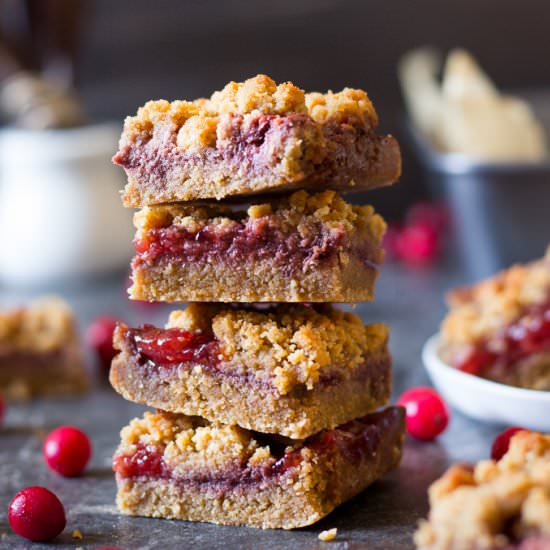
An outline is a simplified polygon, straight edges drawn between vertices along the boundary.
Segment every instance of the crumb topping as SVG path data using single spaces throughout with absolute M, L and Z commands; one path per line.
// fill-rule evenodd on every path
M 452 291 L 448 296 L 448 302 L 451 310 L 443 322 L 441 330 L 444 344 L 455 345 L 463 345 L 474 344 L 484 340 L 521 317 L 527 308 L 550 301 L 550 246 L 544 259 L 524 265 L 516 265 L 500 273 L 496 276 L 471 287 Z
M 250 432 L 236 426 L 210 424 L 198 418 L 159 411 L 155 413 L 146 412 L 142 418 L 134 418 L 121 432 L 121 443 L 116 454 L 133 455 L 139 446 L 150 446 L 162 449 L 165 461 L 176 474 L 181 470 L 183 474 L 186 469 L 222 469 L 232 462 L 257 464 L 269 460 L 273 461 L 269 448 L 260 446 Z
M 278 84 L 267 75 L 258 75 L 241 83 L 233 82 L 228 83 L 221 91 L 214 92 L 209 101 L 204 107 L 217 114 L 231 113 L 247 114 L 256 111 L 266 114 L 275 114 L 282 115 L 294 112 L 307 112 L 304 91 L 289 82 Z
M 363 90 L 357 89 L 345 88 L 340 92 L 334 93 L 330 91 L 324 94 L 315 92 L 307 94 L 305 100 L 308 112 L 316 122 L 325 123 L 332 119 L 338 122 L 354 122 L 358 124 L 366 124 L 367 119 L 374 128 L 378 122 L 377 115 L 367 94 Z
M 134 215 L 134 223 L 138 231 L 138 238 L 143 237 L 148 230 L 174 225 L 187 229 L 192 232 L 198 231 L 207 224 L 211 226 L 227 227 L 240 223 L 245 224 L 251 220 L 257 220 L 269 216 L 276 216 L 280 221 L 281 227 L 295 228 L 301 233 L 306 233 L 311 222 L 321 223 L 330 228 L 342 228 L 350 233 L 355 230 L 367 232 L 367 238 L 376 244 L 380 243 L 386 229 L 386 225 L 382 217 L 376 213 L 371 205 L 358 206 L 347 203 L 336 192 L 329 190 L 315 194 L 300 190 L 290 195 L 275 199 L 269 203 L 261 203 L 250 206 L 246 213 L 242 210 L 235 210 L 223 205 L 204 205 L 199 206 L 181 205 L 168 205 L 145 207 Z
M 297 305 L 279 305 L 275 310 L 261 311 L 235 309 L 218 304 L 195 304 L 190 305 L 185 311 L 172 312 L 166 328 L 177 327 L 192 331 L 211 331 L 219 342 L 223 354 L 251 367 L 258 376 L 268 375 L 280 393 L 284 395 L 293 389 L 296 385 L 303 384 L 310 390 L 314 387 L 323 371 L 330 368 L 343 369 L 349 372 L 365 363 L 368 357 L 374 353 L 385 354 L 388 337 L 388 329 L 384 324 L 364 325 L 358 316 L 326 306 L 322 311 Z
M 69 305 L 60 298 L 53 296 L 46 296 L 28 306 L 0 313 L 0 349 L 5 349 L 11 351 L 33 351 L 44 352 L 56 350 L 66 346 L 68 342 L 74 339 L 75 333 L 74 318 Z
M 500 461 L 485 460 L 478 463 L 474 468 L 463 465 L 455 465 L 429 488 L 430 507 L 429 520 L 422 522 L 414 538 L 419 548 L 435 550 L 451 549 L 464 550 L 475 548 L 493 548 L 508 545 L 511 539 L 533 536 L 550 536 L 550 435 L 524 431 L 516 434 L 511 440 L 509 450 Z
M 209 99 L 201 98 L 194 101 L 186 101 L 178 100 L 171 102 L 164 100 L 149 101 L 139 109 L 136 116 L 126 118 L 123 131 L 126 136 L 151 133 L 153 126 L 166 124 L 178 128 L 177 143 L 178 147 L 192 150 L 203 147 L 215 147 L 218 137 L 218 125 L 222 116 L 257 116 L 261 114 L 283 116 L 295 113 L 306 113 L 317 123 L 324 124 L 332 120 L 341 123 L 350 123 L 372 129 L 377 125 L 377 116 L 373 106 L 366 93 L 362 90 L 346 88 L 340 92 L 334 93 L 330 91 L 325 94 L 315 92 L 307 94 L 290 82 L 278 84 L 266 75 L 258 75 L 241 83 L 230 82 L 220 91 L 214 92 Z

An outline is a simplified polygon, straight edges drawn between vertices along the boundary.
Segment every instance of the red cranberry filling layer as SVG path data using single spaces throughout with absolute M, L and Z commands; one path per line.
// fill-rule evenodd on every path
M 373 457 L 381 445 L 384 437 L 393 437 L 400 429 L 403 414 L 400 407 L 392 407 L 350 422 L 313 438 L 301 446 L 286 452 L 281 443 L 270 439 L 268 435 L 262 435 L 260 443 L 270 445 L 272 455 L 283 454 L 276 462 L 267 467 L 263 466 L 231 465 L 217 482 L 224 481 L 232 485 L 245 484 L 281 476 L 299 466 L 302 460 L 301 450 L 308 447 L 320 455 L 335 454 L 343 455 L 346 459 L 355 464 L 359 464 L 361 460 Z M 139 445 L 133 455 L 115 455 L 113 462 L 113 469 L 122 478 L 137 478 L 141 477 L 169 479 L 173 477 L 163 458 L 163 447 Z M 213 475 L 190 471 L 189 480 L 202 481 L 214 481 Z
M 544 305 L 532 308 L 520 319 L 507 327 L 495 338 L 488 342 L 483 343 L 473 348 L 461 361 L 457 362 L 455 366 L 462 371 L 476 375 L 483 375 L 485 370 L 495 365 L 508 367 L 533 354 L 545 351 L 550 351 L 550 302 Z
M 183 362 L 190 362 L 212 364 L 218 362 L 219 348 L 212 334 L 195 333 L 178 328 L 160 329 L 150 325 L 144 325 L 140 328 L 126 329 L 126 338 L 131 342 L 141 357 L 152 360 L 159 365 L 171 365 Z
M 206 261 L 223 262 L 230 265 L 239 265 L 250 259 L 257 261 L 267 260 L 280 266 L 289 273 L 300 271 L 303 267 L 336 260 L 340 252 L 345 251 L 361 259 L 366 266 L 374 268 L 372 245 L 365 239 L 353 248 L 349 242 L 348 234 L 343 226 L 328 229 L 321 225 L 303 234 L 294 229 L 290 232 L 284 231 L 278 218 L 273 215 L 258 219 L 236 222 L 224 227 L 206 225 L 199 231 L 191 231 L 174 225 L 149 230 L 144 238 L 134 243 L 137 255 L 135 262 L 150 264 L 160 260 L 175 260 L 183 262 Z
M 282 160 L 282 144 L 298 131 L 311 131 L 316 125 L 309 115 L 302 113 L 293 113 L 285 116 L 273 115 L 261 115 L 243 124 L 243 114 L 221 115 L 219 129 L 226 135 L 221 146 L 219 142 L 216 148 L 204 147 L 198 152 L 190 152 L 176 146 L 176 137 L 180 127 L 172 124 L 168 133 L 161 127 L 147 137 L 143 136 L 130 145 L 123 146 L 113 158 L 113 162 L 129 170 L 136 170 L 144 177 L 149 174 L 157 176 L 160 181 L 165 180 L 173 166 L 182 165 L 192 167 L 198 164 L 206 167 L 217 166 L 221 163 L 237 167 L 241 170 L 245 164 L 250 175 L 270 172 Z

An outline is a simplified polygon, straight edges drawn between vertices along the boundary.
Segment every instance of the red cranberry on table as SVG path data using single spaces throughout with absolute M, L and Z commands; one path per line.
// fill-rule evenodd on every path
M 491 452 L 491 458 L 496 461 L 500 460 L 507 452 L 509 448 L 511 438 L 519 431 L 524 431 L 525 428 L 515 426 L 507 429 L 497 435 L 492 445 Z
M 384 247 L 389 257 L 413 265 L 424 265 L 433 261 L 440 254 L 444 237 L 450 225 L 450 217 L 446 205 L 435 202 L 424 201 L 412 205 L 408 210 L 402 224 L 390 224 L 384 239 Z
M 414 224 L 405 226 L 398 235 L 395 245 L 397 257 L 408 264 L 421 265 L 426 264 L 435 259 L 439 252 L 440 248 L 440 243 L 439 236 L 432 226 L 422 223 L 416 223 Z
M 66 477 L 72 477 L 80 475 L 84 470 L 91 456 L 92 448 L 89 439 L 85 433 L 75 427 L 69 426 L 62 426 L 52 431 L 46 438 L 43 445 L 43 456 L 48 466 L 53 470 Z
M 66 524 L 65 512 L 62 504 L 55 494 L 43 487 L 33 486 L 24 489 L 16 495 L 9 506 L 8 519 L 11 527 L 16 534 L 34 542 L 51 540 L 62 532 Z
M 100 316 L 90 324 L 85 334 L 86 343 L 95 350 L 101 366 L 108 372 L 113 358 L 117 353 L 113 346 L 113 334 L 118 319 L 110 316 Z
M 448 407 L 445 402 L 435 390 L 429 387 L 417 387 L 405 391 L 398 399 L 397 404 L 406 408 L 406 420 L 407 430 L 410 435 L 418 439 L 429 441 L 433 440 L 445 430 L 448 424 L 450 416 L 450 412 Z

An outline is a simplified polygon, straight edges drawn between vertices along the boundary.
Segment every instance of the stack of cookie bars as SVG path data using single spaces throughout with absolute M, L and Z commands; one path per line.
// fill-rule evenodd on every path
M 143 208 L 134 216 L 137 230 L 130 297 L 141 300 L 191 303 L 185 310 L 172 312 L 165 328 L 118 326 L 113 340 L 119 352 L 112 363 L 110 382 L 124 398 L 156 408 L 123 428 L 114 463 L 118 487 L 117 503 L 122 513 L 268 528 L 295 528 L 314 523 L 399 464 L 404 428 L 403 409 L 386 407 L 391 387 L 391 363 L 386 325 L 364 325 L 356 315 L 339 310 L 329 303 L 372 301 L 385 224 L 370 206 L 349 205 L 336 191 L 364 190 L 393 183 L 400 175 L 400 150 L 393 137 L 376 135 L 377 116 L 365 92 L 358 90 L 307 94 L 290 83 L 278 84 L 261 75 L 241 83 L 231 83 L 207 100 L 150 102 L 126 120 L 115 162 L 125 168 L 129 180 L 123 195 L 125 206 Z

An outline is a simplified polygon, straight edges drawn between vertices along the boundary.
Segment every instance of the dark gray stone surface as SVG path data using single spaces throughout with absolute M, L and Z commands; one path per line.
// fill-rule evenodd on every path
M 417 522 L 427 511 L 426 487 L 453 461 L 474 461 L 488 456 L 490 444 L 498 428 L 475 423 L 454 412 L 450 427 L 436 443 L 423 443 L 407 440 L 401 469 L 375 485 L 313 527 L 292 532 L 259 530 L 119 516 L 114 505 L 115 484 L 110 467 L 112 454 L 117 445 L 119 429 L 131 418 L 141 413 L 143 408 L 124 401 L 104 383 L 98 382 L 94 391 L 82 398 L 51 399 L 9 406 L 4 427 L 0 431 L 0 548 L 97 548 L 104 545 L 114 545 L 124 549 L 182 548 L 207 549 L 314 549 L 319 548 L 385 550 L 413 548 L 412 535 Z M 357 306 L 357 310 L 366 321 L 386 321 L 392 329 L 391 347 L 394 359 L 395 394 L 410 386 L 428 382 L 419 357 L 423 343 L 436 330 L 444 312 L 443 293 L 450 286 L 462 283 L 460 274 L 450 267 L 417 270 L 389 264 L 382 270 L 376 303 Z M 66 506 L 67 529 L 54 543 L 47 545 L 31 544 L 13 534 L 7 520 L 7 507 L 16 492 L 28 485 L 43 485 L 54 491 Z M 82 327 L 98 314 L 111 313 L 133 323 L 150 322 L 163 323 L 170 308 L 166 306 L 155 307 L 132 304 L 125 299 L 123 276 L 78 287 L 65 286 L 58 290 L 74 307 Z M 74 424 L 85 430 L 93 440 L 94 454 L 86 475 L 77 479 L 64 479 L 49 471 L 43 462 L 40 450 L 42 437 L 59 424 Z M 0 289 L 1 306 L 19 302 L 32 296 L 33 292 L 17 292 Z M 323 543 L 316 538 L 320 530 L 338 527 L 338 536 L 332 543 Z M 72 529 L 78 529 L 83 535 L 82 541 L 71 538 Z

